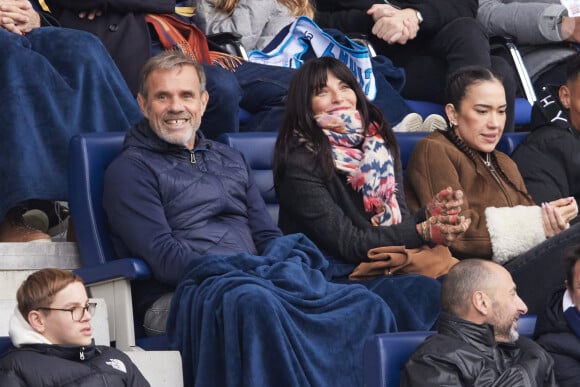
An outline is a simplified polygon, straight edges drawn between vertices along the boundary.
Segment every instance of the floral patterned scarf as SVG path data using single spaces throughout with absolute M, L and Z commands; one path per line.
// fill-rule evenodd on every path
M 357 191 L 362 191 L 365 211 L 376 214 L 371 218 L 371 223 L 375 226 L 388 226 L 402 222 L 402 218 L 400 209 L 396 197 L 397 185 L 394 172 L 394 160 L 383 138 L 377 131 L 377 125 L 373 124 L 365 131 L 362 127 L 359 111 L 341 111 L 334 113 L 324 113 L 314 117 L 329 139 L 334 157 L 335 165 L 337 170 L 346 174 L 348 183 Z

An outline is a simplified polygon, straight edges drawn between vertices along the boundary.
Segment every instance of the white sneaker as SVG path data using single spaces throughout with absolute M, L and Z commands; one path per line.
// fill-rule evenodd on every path
M 442 130 L 447 130 L 448 126 L 446 120 L 440 115 L 436 114 L 432 114 L 427 116 L 422 124 L 421 131 L 426 132 L 432 132 L 437 129 Z
M 420 131 L 423 124 L 423 120 L 421 116 L 417 113 L 410 113 L 403 118 L 398 124 L 393 127 L 394 132 L 415 132 Z

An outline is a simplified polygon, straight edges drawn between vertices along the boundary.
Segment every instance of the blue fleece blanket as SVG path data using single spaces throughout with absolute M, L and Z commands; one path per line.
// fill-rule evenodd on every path
M 0 168 L 0 220 L 13 205 L 28 199 L 48 199 L 67 200 L 66 158 L 69 140 L 74 134 L 84 132 L 125 131 L 131 124 L 139 121 L 141 115 L 136 102 L 119 72 L 106 50 L 94 35 L 84 32 L 62 28 L 42 27 L 22 36 L 0 29 L 0 63 L 0 126 L 2 133 L 0 144 L 1 163 Z
M 261 257 L 244 254 L 232 256 L 208 256 L 197 259 L 178 287 L 174 295 L 167 327 L 172 346 L 180 350 L 183 359 L 185 386 L 289 386 L 362 386 L 362 350 L 366 338 L 375 333 L 395 331 L 396 325 L 389 307 L 377 296 L 360 285 L 344 285 L 328 282 L 323 273 L 328 263 L 318 249 L 301 233 L 278 238 Z

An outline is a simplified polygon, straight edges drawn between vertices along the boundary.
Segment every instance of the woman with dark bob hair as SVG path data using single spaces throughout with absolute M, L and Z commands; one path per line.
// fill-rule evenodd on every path
M 338 283 L 351 281 L 355 272 L 369 262 L 374 248 L 397 246 L 409 249 L 424 248 L 426 254 L 444 253 L 449 256 L 450 265 L 454 263 L 446 246 L 463 234 L 469 225 L 469 219 L 457 215 L 462 203 L 462 192 L 445 189 L 436 195 L 426 208 L 415 216 L 411 216 L 406 205 L 402 183 L 402 173 L 398 147 L 394 133 L 378 108 L 368 101 L 352 73 L 341 61 L 328 56 L 308 61 L 300 67 L 292 79 L 287 97 L 286 112 L 276 144 L 274 166 L 275 187 L 280 202 L 279 225 L 285 233 L 303 232 L 331 257 L 331 272 Z M 361 283 L 381 296 L 393 310 L 400 330 L 429 329 L 436 319 L 439 309 L 439 282 L 426 276 L 416 275 L 393 276 L 389 275 L 369 276 Z

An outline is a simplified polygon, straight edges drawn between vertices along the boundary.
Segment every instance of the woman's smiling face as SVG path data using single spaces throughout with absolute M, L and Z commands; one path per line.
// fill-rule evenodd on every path
M 327 74 L 327 81 L 325 86 L 319 90 L 315 91 L 312 97 L 312 111 L 315 116 L 324 113 L 330 113 L 341 110 L 356 110 L 357 100 L 354 90 L 346 83 L 335 76 L 332 72 L 328 71 Z

